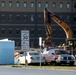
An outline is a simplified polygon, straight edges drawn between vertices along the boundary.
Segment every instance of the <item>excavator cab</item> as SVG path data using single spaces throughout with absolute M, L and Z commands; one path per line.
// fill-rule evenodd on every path
M 76 54 L 76 39 L 74 38 L 70 38 L 72 39 L 67 39 L 67 42 L 66 40 L 68 47 L 71 49 L 69 49 L 72 54 Z

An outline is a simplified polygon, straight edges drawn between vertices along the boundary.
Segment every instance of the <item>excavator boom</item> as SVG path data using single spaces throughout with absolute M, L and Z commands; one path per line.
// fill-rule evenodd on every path
M 52 32 L 51 19 L 59 25 L 64 31 L 66 35 L 66 39 L 70 39 L 73 38 L 73 34 L 71 29 L 69 25 L 64 21 L 62 20 L 54 14 L 55 13 L 49 12 L 45 7 L 44 12 L 44 19 L 46 26 L 47 31 L 46 32 L 47 37 L 46 38 L 45 43 L 44 43 L 46 47 L 53 45 L 51 44 L 52 36 L 53 32 Z
M 51 12 L 50 12 L 45 8 L 44 12 L 45 10 L 44 14 L 46 11 L 45 17 L 46 15 L 48 17 L 46 14 L 48 14 L 52 20 L 58 24 L 64 31 L 66 35 L 67 40 L 68 39 L 71 39 L 73 36 L 72 31 L 69 25 L 58 17 L 54 14 Z M 43 18 L 45 19 L 46 17 Z
M 52 29 L 50 16 L 46 10 L 44 10 L 44 18 L 46 26 L 46 36 L 47 36 L 45 40 L 45 44 L 44 42 L 45 46 L 51 46 L 52 33 Z
M 52 28 L 51 23 L 50 14 L 48 14 L 48 13 L 45 9 L 44 11 L 44 18 L 47 30 L 47 33 L 51 35 L 52 35 Z

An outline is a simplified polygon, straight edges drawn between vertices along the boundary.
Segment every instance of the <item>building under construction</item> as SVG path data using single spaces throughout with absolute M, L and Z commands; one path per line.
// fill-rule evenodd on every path
M 16 44 L 15 43 L 15 48 L 16 46 L 18 50 L 19 49 L 21 48 L 21 30 L 29 30 L 30 32 L 30 47 L 31 47 L 34 48 L 32 47 L 38 48 L 39 46 L 39 37 L 42 37 L 43 39 L 44 40 L 46 36 L 44 19 L 44 8 L 46 8 L 52 11 L 53 12 L 60 18 L 69 24 L 73 32 L 73 38 L 76 38 L 76 0 L 0 0 L 0 39 L 9 38 L 7 39 L 15 40 Z M 51 23 L 53 30 L 52 28 L 53 32 L 53 37 L 52 41 L 53 45 L 57 45 L 62 44 L 66 42 L 66 36 L 64 30 L 59 26 L 52 20 L 51 19 Z

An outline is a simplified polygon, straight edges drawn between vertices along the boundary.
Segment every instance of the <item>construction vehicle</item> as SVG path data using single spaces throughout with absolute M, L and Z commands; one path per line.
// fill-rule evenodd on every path
M 63 29 L 66 35 L 66 39 L 70 40 L 69 39 L 72 39 L 73 38 L 73 34 L 71 29 L 70 26 L 65 21 L 61 20 L 59 17 L 56 16 L 54 13 L 50 12 L 46 8 L 44 9 L 44 20 L 46 25 L 45 26 L 46 26 L 46 35 L 48 36 L 46 38 L 44 43 L 44 46 L 45 48 L 42 50 L 43 52 L 42 54 L 43 54 L 44 57 L 46 62 L 46 63 L 50 64 L 49 63 L 54 63 L 56 65 L 59 64 L 60 65 L 60 64 L 64 64 L 65 63 L 65 64 L 74 65 L 75 59 L 74 56 L 72 56 L 67 53 L 67 54 L 63 54 L 66 53 L 66 49 L 64 50 L 63 48 L 62 50 L 59 49 L 56 49 L 57 51 L 61 51 L 62 53 L 59 54 L 60 53 L 56 54 L 55 52 L 57 52 L 55 51 L 55 48 L 51 48 L 52 47 L 52 36 L 53 36 L 52 26 L 51 26 L 51 19 L 58 24 L 57 25 L 59 25 Z M 67 60 L 64 59 L 65 57 Z M 63 52 L 63 51 L 65 51 Z M 73 59 L 72 58 L 73 58 Z M 71 59 L 72 59 L 72 60 Z M 63 63 L 62 63 L 63 62 Z
M 50 15 L 46 12 L 46 8 L 44 11 L 44 18 L 46 26 L 45 24 L 46 36 L 46 38 L 44 42 L 44 47 L 47 47 L 52 45 L 51 42 L 53 32 L 52 31 L 51 20 Z
M 66 22 L 62 20 L 54 14 L 55 13 L 49 12 L 45 7 L 44 12 L 44 19 L 46 26 L 46 34 L 47 36 L 45 40 L 44 45 L 46 47 L 48 47 L 52 45 L 51 43 L 53 32 L 52 32 L 51 19 L 59 25 L 64 31 L 66 35 L 66 39 L 71 39 L 73 36 L 72 31 L 70 27 Z

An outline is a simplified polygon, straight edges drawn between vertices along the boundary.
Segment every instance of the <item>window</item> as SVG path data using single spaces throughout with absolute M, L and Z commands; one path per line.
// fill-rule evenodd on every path
M 67 8 L 70 8 L 70 3 L 68 1 L 67 5 Z
M 12 33 L 12 29 L 9 29 L 9 35 L 13 34 Z
M 49 7 L 49 3 L 47 1 L 45 4 L 46 9 L 47 8 Z
M 5 7 L 5 3 L 6 2 L 2 1 L 1 6 L 4 7 Z
M 24 15 L 23 18 L 24 22 L 28 21 L 27 20 L 27 15 Z
M 12 15 L 9 15 L 8 19 L 9 17 L 9 21 L 12 21 Z
M 17 9 L 18 8 L 20 7 L 20 3 L 18 1 L 16 4 Z
M 56 4 L 57 3 L 53 2 L 52 7 L 55 8 L 56 8 Z
M 76 30 L 74 30 L 74 34 L 76 34 Z
M 66 16 L 68 17 L 66 18 L 68 23 L 70 20 L 70 16 Z
M 18 50 L 20 46 L 20 42 L 16 42 L 16 46 Z
M 38 34 L 41 35 L 41 29 L 38 29 Z
M 19 35 L 20 32 L 19 29 L 16 29 L 16 35 Z
M 60 19 L 63 19 L 63 17 L 64 16 L 60 15 Z
M 41 15 L 38 15 L 38 22 L 41 22 Z
M 31 48 L 34 48 L 34 42 L 31 42 Z
M 62 8 L 63 8 L 63 3 L 61 1 L 59 7 Z
M 26 9 L 27 6 L 27 2 L 23 2 L 25 3 L 23 4 Z
M 39 3 L 38 1 L 38 7 L 40 8 L 42 6 L 40 1 Z
M 74 8 L 76 8 L 76 3 L 74 3 Z
M 34 29 L 31 29 L 31 35 L 34 35 Z
M 16 15 L 16 21 L 20 21 L 20 15 Z
M 34 15 L 31 15 L 31 20 L 33 23 L 34 19 Z
M 55 53 L 58 54 L 68 54 L 68 52 L 67 51 L 59 50 L 55 50 Z
M 1 33 L 3 36 L 5 34 L 5 30 L 6 29 L 2 28 Z
M 5 19 L 5 15 L 1 15 L 1 20 L 4 21 Z
M 39 52 L 33 52 L 35 53 L 29 52 L 29 55 L 39 55 Z
M 41 18 L 41 15 L 38 15 L 39 18 Z
M 12 2 L 9 2 L 9 6 L 11 9 L 12 6 Z
M 34 2 L 31 2 L 31 6 L 33 9 L 34 6 Z
M 74 16 L 74 20 L 76 23 L 76 16 Z

